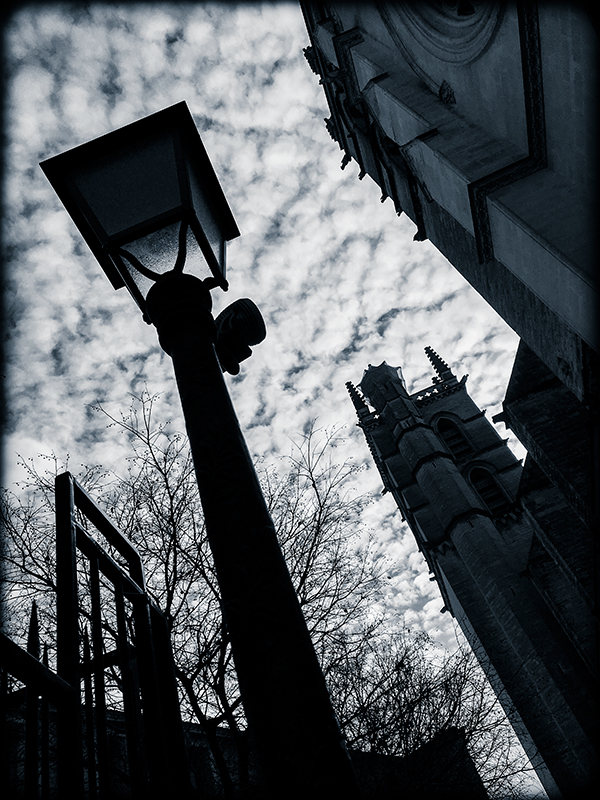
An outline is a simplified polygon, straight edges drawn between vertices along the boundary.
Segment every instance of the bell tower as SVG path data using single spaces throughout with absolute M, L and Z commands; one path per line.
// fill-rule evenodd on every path
M 367 368 L 358 387 L 346 383 L 357 416 L 386 491 L 391 493 L 439 587 L 446 610 L 454 616 L 474 650 L 550 797 L 566 797 L 589 785 L 595 760 L 593 750 L 593 641 L 591 613 L 576 576 L 566 573 L 564 559 L 551 546 L 536 518 L 541 495 L 536 494 L 536 465 L 528 459 L 524 468 L 467 393 L 466 376 L 458 380 L 446 362 L 430 346 L 424 349 L 435 373 L 430 386 L 409 395 L 400 370 L 385 363 Z

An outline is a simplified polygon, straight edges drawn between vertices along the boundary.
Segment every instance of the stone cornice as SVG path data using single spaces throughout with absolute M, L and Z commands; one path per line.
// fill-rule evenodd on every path
M 546 136 L 539 27 L 537 3 L 517 3 L 522 70 L 529 155 L 468 184 L 468 189 L 475 234 L 479 263 L 485 264 L 494 260 L 494 249 L 486 198 L 492 193 L 532 174 L 547 166 Z
M 441 398 L 457 392 L 464 389 L 468 375 L 465 375 L 460 382 L 454 383 L 438 383 L 417 392 L 409 397 L 417 406 L 427 405 Z

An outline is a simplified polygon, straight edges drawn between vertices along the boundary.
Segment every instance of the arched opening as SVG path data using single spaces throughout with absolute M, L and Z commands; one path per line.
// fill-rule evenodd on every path
M 471 445 L 470 445 L 456 423 L 449 419 L 443 417 L 438 420 L 437 427 L 438 435 L 442 438 L 448 449 L 454 458 L 458 461 L 463 460 L 470 456 L 473 452 Z
M 503 515 L 509 511 L 510 507 L 509 501 L 504 493 L 499 487 L 491 472 L 487 469 L 482 467 L 476 467 L 471 470 L 469 477 L 471 484 L 493 516 Z

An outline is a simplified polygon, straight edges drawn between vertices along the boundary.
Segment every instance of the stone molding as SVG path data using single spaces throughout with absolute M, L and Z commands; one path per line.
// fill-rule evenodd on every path
M 480 264 L 486 264 L 494 260 L 494 252 L 487 200 L 490 194 L 522 179 L 547 166 L 546 136 L 541 63 L 541 52 L 537 3 L 518 3 L 517 7 L 523 80 L 529 154 L 526 158 L 520 159 L 469 184 L 468 189 L 473 219 L 478 256 Z

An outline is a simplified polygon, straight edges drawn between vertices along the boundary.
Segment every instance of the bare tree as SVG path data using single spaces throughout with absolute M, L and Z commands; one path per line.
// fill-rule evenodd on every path
M 259 466 L 259 477 L 317 654 L 330 688 L 333 703 L 351 748 L 391 756 L 406 755 L 452 726 L 464 728 L 470 751 L 493 796 L 517 785 L 526 765 L 514 751 L 514 736 L 471 652 L 464 649 L 440 659 L 427 635 L 391 630 L 382 614 L 373 614 L 373 605 L 380 592 L 381 578 L 372 557 L 370 537 L 361 535 L 360 520 L 363 499 L 349 495 L 350 479 L 357 467 L 330 460 L 337 432 L 320 433 L 311 428 L 289 458 L 280 460 L 280 469 Z M 185 437 L 154 423 L 155 398 L 146 393 L 133 401 L 127 413 L 116 417 L 97 407 L 130 441 L 127 475 L 119 476 L 97 467 L 82 467 L 77 478 L 136 547 L 143 558 L 149 592 L 168 620 L 184 718 L 202 725 L 226 793 L 233 795 L 235 782 L 218 742 L 217 728 L 227 726 L 237 750 L 238 779 L 242 787 L 248 780 L 248 745 L 245 722 L 227 632 L 222 619 L 219 591 L 208 545 L 191 458 Z M 52 456 L 41 473 L 33 461 L 21 462 L 26 472 L 18 494 L 4 491 L 1 513 L 6 539 L 4 561 L 8 617 L 4 624 L 15 638 L 24 635 L 32 599 L 38 599 L 41 633 L 51 643 L 54 620 L 53 594 L 55 590 L 53 505 L 54 475 L 68 467 Z M 84 620 L 87 612 L 84 592 L 81 599 Z M 109 615 L 103 623 L 110 632 L 112 622 Z
M 461 638 L 454 652 L 445 651 L 424 632 L 413 633 L 402 627 L 396 630 L 382 629 L 377 635 L 362 638 L 332 660 L 327 676 L 330 688 L 349 746 L 356 750 L 391 756 L 407 756 L 435 740 L 442 732 L 458 729 L 463 733 L 469 753 L 491 798 L 528 797 L 535 782 L 532 767 L 519 744 L 502 705 L 492 689 L 471 648 Z M 449 770 L 447 760 L 435 758 L 435 747 L 428 750 L 428 783 L 444 780 L 444 774 L 435 777 L 436 768 L 441 762 L 445 771 Z

